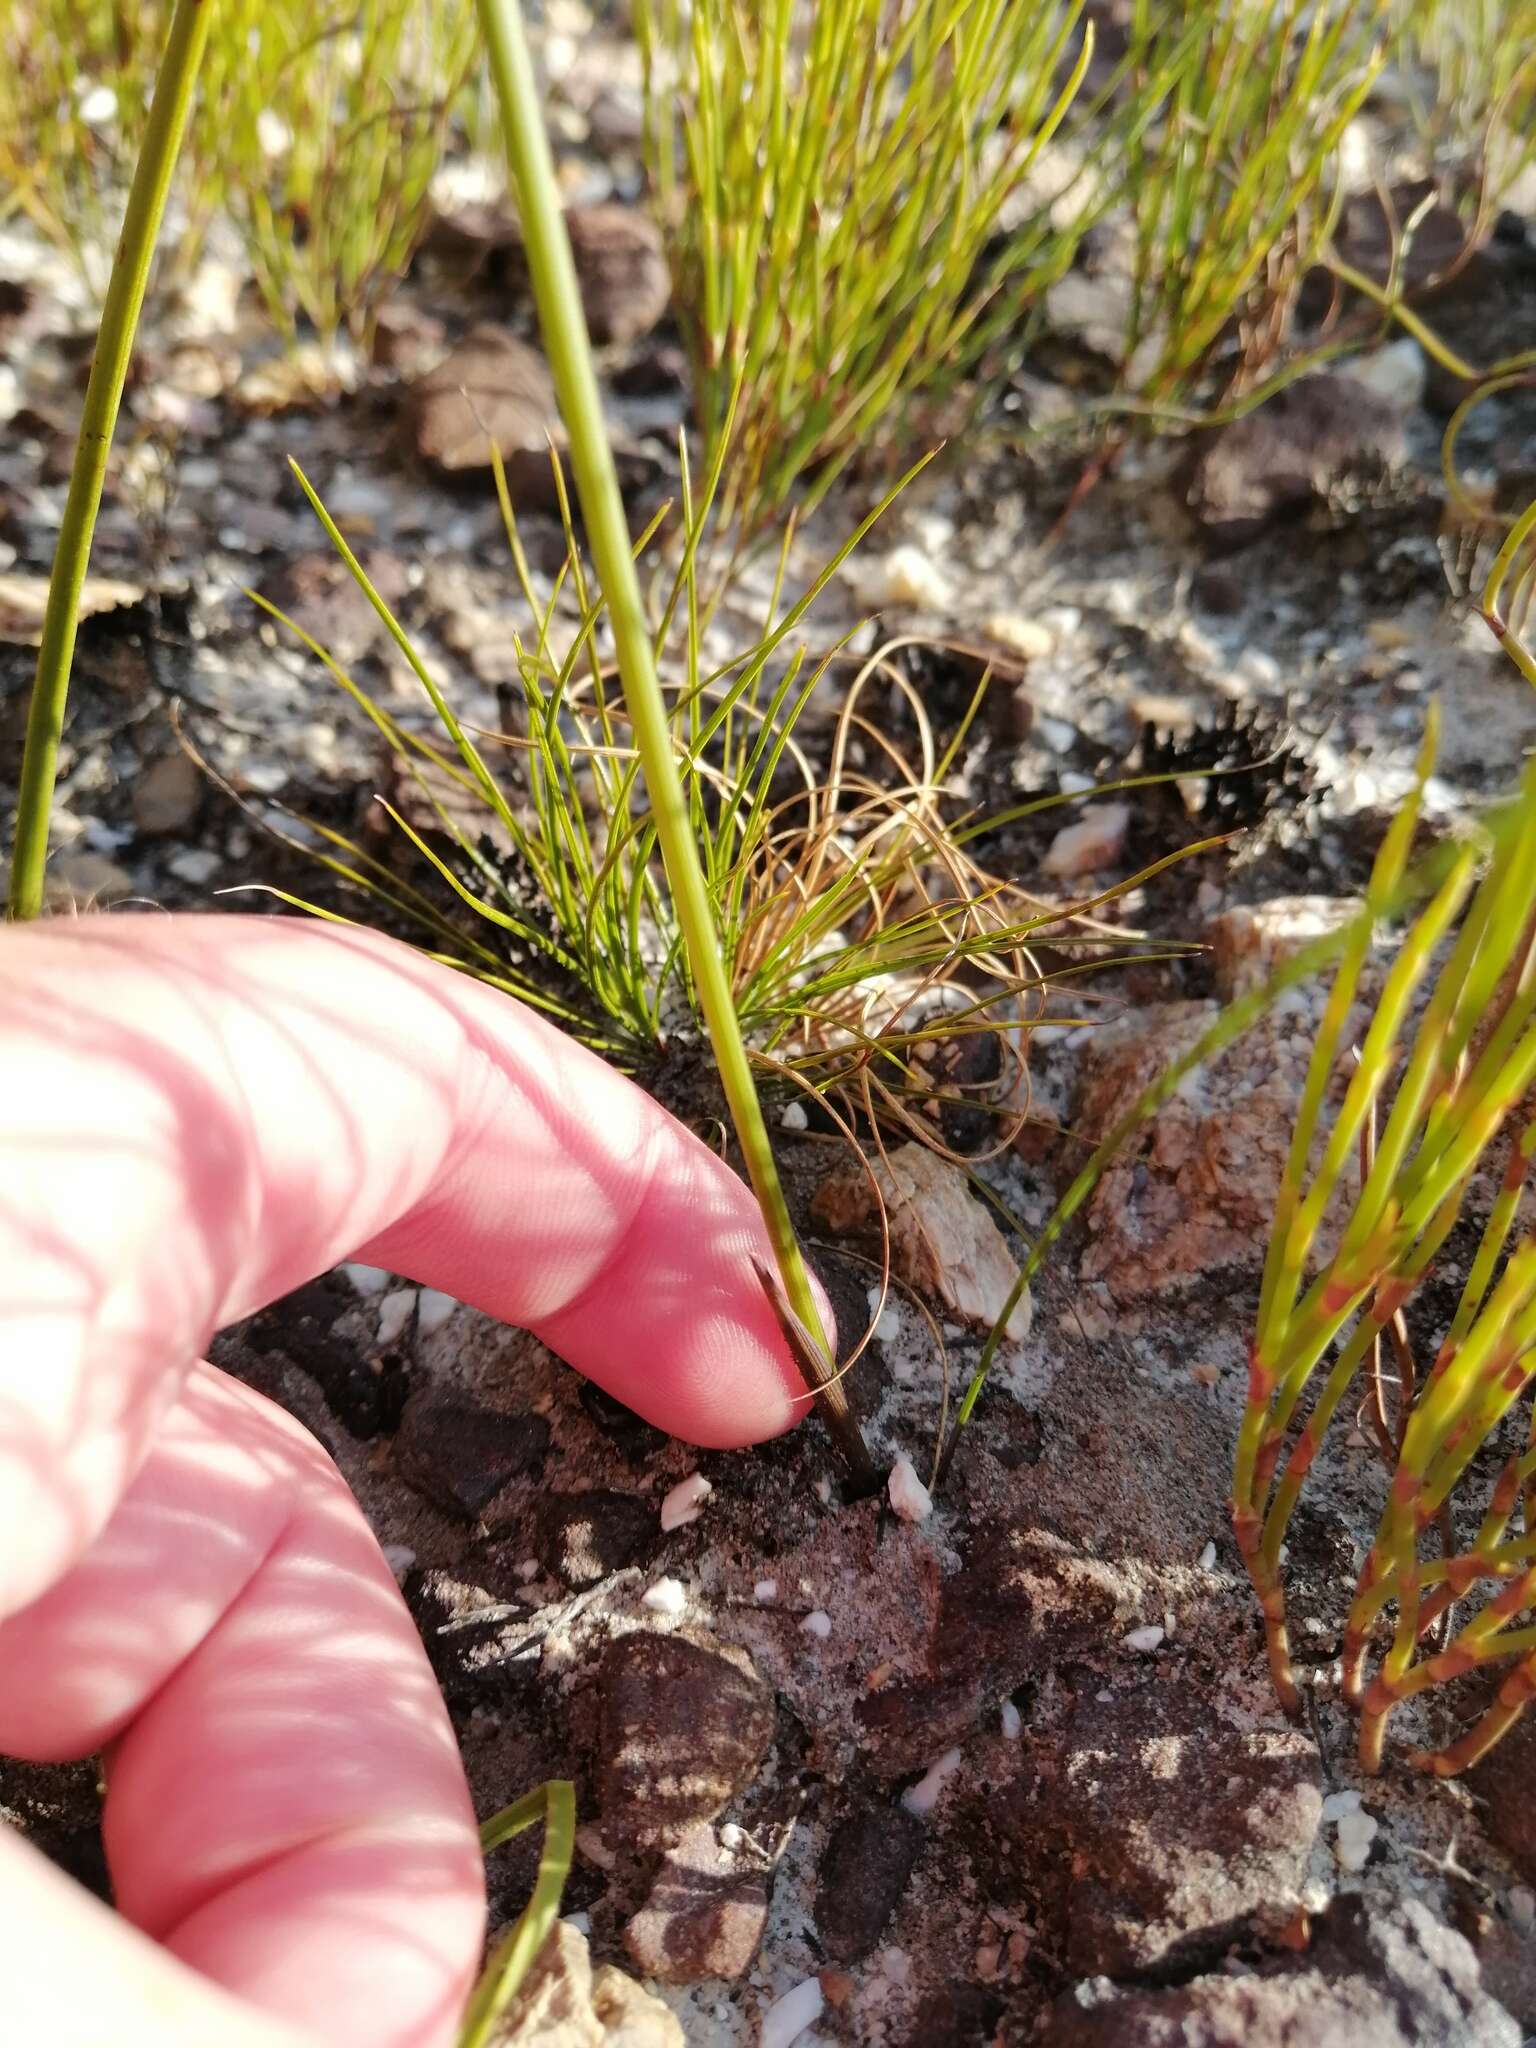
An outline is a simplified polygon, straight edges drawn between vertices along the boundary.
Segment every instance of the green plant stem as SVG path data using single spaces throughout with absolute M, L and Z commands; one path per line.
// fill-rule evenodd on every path
M 527 250 L 530 277 L 561 411 L 570 438 L 570 458 L 594 562 L 607 600 L 623 692 L 695 986 L 737 1134 L 772 1245 L 787 1299 L 800 1323 L 818 1338 L 819 1398 L 854 1476 L 867 1481 L 874 1471 L 845 1392 L 839 1383 L 781 1185 L 737 1018 L 678 769 L 603 416 L 580 295 L 518 0 L 478 0 Z
M 570 1781 L 550 1780 L 490 1818 L 480 1829 L 482 1851 L 488 1852 L 542 1820 L 544 1835 L 538 1871 L 528 1905 L 498 1942 L 469 2001 L 462 2024 L 458 2048 L 487 2048 L 498 2022 L 551 1934 L 573 1858 L 576 1814 L 574 1788 Z
M 23 756 L 7 911 L 12 920 L 35 918 L 42 908 L 49 823 L 67 693 L 78 628 L 79 607 L 118 413 L 161 221 L 214 9 L 214 0 L 177 0 L 156 84 L 108 286 L 52 570 Z

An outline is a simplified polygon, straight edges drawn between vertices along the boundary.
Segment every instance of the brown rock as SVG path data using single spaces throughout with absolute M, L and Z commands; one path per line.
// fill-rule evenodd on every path
M 611 380 L 613 391 L 623 396 L 639 398 L 672 397 L 680 399 L 687 393 L 690 371 L 686 351 L 677 343 L 656 340 L 614 370 Z
M 686 2048 L 681 2024 L 662 2002 L 615 1967 L 605 1965 L 593 1975 L 586 1937 L 563 1921 L 557 1921 L 492 2036 L 498 2048 Z
M 1536 2027 L 1536 1939 L 1491 1911 L 1473 1907 L 1469 1913 L 1464 1907 L 1458 1913 L 1462 1931 L 1475 1946 L 1484 1988 L 1515 2018 L 1528 2038 Z
M 508 1482 L 517 1477 L 536 1477 L 542 1468 L 549 1441 L 549 1424 L 542 1415 L 505 1413 L 464 1394 L 429 1385 L 417 1389 L 406 1402 L 395 1442 L 396 1463 L 406 1482 L 449 1513 L 471 1521 L 479 1517 Z
M 1359 899 L 1302 895 L 1273 898 L 1257 904 L 1236 906 L 1217 915 L 1208 928 L 1214 976 L 1219 994 L 1229 1000 L 1259 987 L 1287 962 L 1316 939 L 1339 929 L 1361 910 Z
M 1052 2007 L 1044 2036 L 1056 2048 L 1452 2048 L 1519 2048 L 1520 2028 L 1480 1985 L 1476 1955 L 1462 1937 L 1439 1923 L 1425 1906 L 1412 1899 L 1386 1912 L 1372 1912 L 1358 1895 L 1340 1898 L 1319 1923 L 1312 1953 L 1246 1973 L 1207 1975 L 1171 1990 L 1122 1992 L 1102 1979 L 1081 1984 Z
M 1230 1049 L 1185 1079 L 1169 1101 L 1105 1172 L 1086 1210 L 1090 1238 L 1080 1270 L 1087 1280 L 1104 1280 L 1118 1303 L 1178 1292 L 1223 1270 L 1253 1270 L 1261 1263 L 1322 999 L 1311 989 L 1302 998 L 1272 1009 Z M 1105 1137 L 1153 1080 L 1200 1039 L 1219 1011 L 1214 1002 L 1179 1002 L 1152 1006 L 1091 1033 L 1080 1052 L 1071 1126 L 1091 1143 Z
M 886 1207 L 894 1268 L 915 1288 L 938 1298 L 963 1319 L 988 1329 L 996 1322 L 1019 1271 L 991 1214 L 973 1197 L 963 1170 L 916 1142 L 908 1142 L 872 1165 Z M 869 1175 L 861 1171 L 831 1176 L 816 1193 L 812 1213 L 835 1232 L 865 1231 L 876 1225 Z M 1030 1328 L 1030 1304 L 1027 1290 L 1013 1310 L 1007 1334 L 1022 1342 Z
M 936 1986 L 921 1999 L 909 2031 L 902 2038 L 902 2048 L 988 2048 L 999 2039 L 997 2029 L 1004 2010 L 1004 2000 L 982 1984 L 961 1982 Z
M 1100 870 L 1116 862 L 1122 851 L 1131 820 L 1130 806 L 1119 802 L 1088 805 L 1074 822 L 1059 829 L 1041 861 L 1042 871 L 1049 876 L 1072 880 Z
M 478 275 L 491 259 L 520 244 L 520 227 L 510 206 L 492 201 L 468 201 L 433 213 L 423 238 L 423 252 L 440 260 L 465 278 Z
M 496 2038 L 506 2048 L 599 2048 L 601 2033 L 591 2007 L 591 1971 L 586 1940 L 579 1931 L 558 1920 L 500 2020 Z
M 261 594 L 345 668 L 350 667 L 385 643 L 389 632 L 368 597 L 347 566 L 332 549 L 311 550 L 280 565 L 258 586 Z M 384 602 L 395 610 L 410 588 L 405 561 L 385 548 L 370 548 L 359 551 L 358 561 Z
M 1033 1857 L 1043 1854 L 1058 1880 L 1041 1887 L 1071 1969 L 1082 1975 L 1125 1976 L 1216 1955 L 1251 1921 L 1278 1927 L 1296 1912 L 1322 1807 L 1321 1766 L 1312 1740 L 1296 1728 L 1237 1730 L 1220 1721 L 1209 1698 L 1194 1687 L 1157 1682 L 1078 1704 L 1061 1736 L 1032 1746 L 1037 1779 L 1031 1795 L 1007 1807 L 1008 1822 Z
M 47 575 L 18 572 L 0 573 L 0 641 L 37 647 L 41 639 L 49 582 Z M 81 620 L 111 611 L 133 607 L 143 603 L 146 593 L 143 585 L 109 577 L 86 576 L 77 612 Z
M 1408 450 L 1400 412 L 1354 379 L 1317 374 L 1295 380 L 1254 411 L 1210 433 L 1194 461 L 1188 495 L 1190 507 L 1211 539 L 1229 545 L 1243 545 L 1282 513 L 1300 511 L 1345 481 L 1370 482 L 1404 462 Z
M 133 819 L 140 832 L 155 836 L 185 833 L 194 824 L 204 796 L 204 778 L 192 759 L 178 749 L 152 762 L 134 782 L 132 794 Z
M 691 1822 L 710 1819 L 753 1779 L 772 1741 L 775 1725 L 773 1701 L 745 1653 L 644 1631 L 625 1636 L 609 1646 L 600 1670 L 600 1796 L 605 1829 L 636 1842 L 656 1842 L 676 1835 Z
M 896 1805 L 865 1805 L 845 1817 L 833 1831 L 820 1866 L 816 1906 L 816 1924 L 828 1953 L 840 1963 L 858 1963 L 874 1949 L 906 1888 L 925 1836 L 921 1821 Z
M 1376 188 L 1360 190 L 1345 201 L 1335 239 L 1341 258 L 1384 288 L 1396 264 L 1398 286 L 1410 293 L 1421 293 L 1461 263 L 1468 249 L 1468 226 L 1452 208 L 1437 199 L 1434 183 L 1427 180 L 1395 184 L 1387 194 L 1390 214 Z
M 924 1677 L 880 1688 L 859 1701 L 854 1711 L 860 1746 L 868 1767 L 876 1777 L 887 1780 L 903 1777 L 926 1767 L 965 1736 L 978 1720 L 983 1702 L 981 1679 L 976 1673 L 958 1672 L 940 1677 Z
M 104 908 L 133 894 L 133 879 L 123 868 L 105 856 L 85 851 L 68 851 L 51 857 L 44 876 L 44 902 L 48 910 L 68 913 Z M 8 886 L 10 861 L 0 859 L 0 891 Z
M 598 1489 L 586 1493 L 549 1495 L 542 1505 L 542 1555 L 563 1583 L 573 1587 L 590 1585 L 641 1558 L 657 1539 L 658 1527 L 655 1504 L 621 1493 Z
M 631 1958 L 646 1975 L 662 1982 L 683 1983 L 709 1978 L 735 1979 L 745 1975 L 758 1951 L 766 1923 L 769 1898 L 765 1874 L 720 1844 L 708 1821 L 691 1825 L 665 1857 L 645 1903 L 625 1927 L 625 1946 Z
M 1467 1788 L 1480 1802 L 1481 1822 L 1529 1884 L 1536 1884 L 1536 1804 L 1531 1791 L 1536 1782 L 1536 1714 L 1527 1713 L 1467 1776 Z
M 522 495 L 544 501 L 553 495 L 549 446 L 565 447 L 553 386 L 543 356 L 504 329 L 485 322 L 477 326 L 433 369 L 409 386 L 403 401 L 403 418 L 416 454 L 441 470 L 456 474 L 490 470 L 492 441 L 506 464 L 509 484 Z
M 418 377 L 440 358 L 444 350 L 446 333 L 443 322 L 421 308 L 402 300 L 385 304 L 377 313 L 372 344 L 373 359 L 376 365 L 407 377 Z
M 592 1982 L 592 2009 L 602 2029 L 602 2048 L 687 2048 L 682 2026 L 669 2007 L 615 1965 L 604 1965 L 595 1972 Z
M 1009 1693 L 1058 1664 L 1102 1646 L 1118 1627 L 1122 1605 L 1112 1566 L 1080 1554 L 1046 1529 L 1009 1523 L 979 1531 L 963 1569 L 945 1582 L 934 1652 L 935 1668 L 996 1693 Z
M 586 318 L 595 342 L 625 344 L 647 335 L 659 323 L 670 302 L 671 284 L 662 238 L 654 222 L 640 210 L 616 204 L 569 208 L 565 216 Z

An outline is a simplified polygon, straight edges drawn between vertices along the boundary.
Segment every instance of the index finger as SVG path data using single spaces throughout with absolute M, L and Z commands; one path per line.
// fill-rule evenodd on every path
M 283 918 L 91 918 L 6 935 L 0 1018 L 0 1275 L 0 1614 L 29 1600 L 80 1555 L 137 1469 L 154 1426 L 213 1331 L 346 1257 L 363 1256 L 533 1330 L 574 1365 L 663 1428 L 708 1446 L 742 1445 L 783 1431 L 804 1409 L 804 1393 L 751 1268 L 768 1246 L 752 1194 L 708 1149 L 630 1084 L 523 1006 L 376 935 Z

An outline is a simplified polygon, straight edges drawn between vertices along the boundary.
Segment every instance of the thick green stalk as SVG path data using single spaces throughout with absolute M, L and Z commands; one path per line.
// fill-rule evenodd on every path
M 23 757 L 7 911 L 12 920 L 34 918 L 42 908 L 49 820 L 82 591 L 116 422 L 157 237 L 212 16 L 214 0 L 177 0 L 156 84 L 108 286 L 50 582 Z
M 800 1350 L 802 1366 L 812 1366 L 827 1418 L 855 1475 L 867 1480 L 874 1471 L 833 1364 L 775 1164 L 736 1012 L 680 777 L 603 416 L 576 276 L 518 0 L 478 0 L 528 254 L 529 271 L 561 412 L 570 439 L 570 458 L 592 554 L 608 604 L 621 681 L 692 976 L 739 1141 L 773 1247 L 788 1305 L 817 1344 Z

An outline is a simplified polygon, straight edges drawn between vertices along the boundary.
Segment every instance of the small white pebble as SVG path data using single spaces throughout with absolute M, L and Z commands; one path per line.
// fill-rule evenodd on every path
M 832 1633 L 832 1619 L 824 1610 L 816 1609 L 807 1614 L 801 1622 L 802 1631 L 823 1641 Z
M 1207 1571 L 1212 1570 L 1216 1564 L 1217 1554 L 1217 1548 L 1214 1541 L 1209 1541 L 1203 1548 L 1197 1561 L 1198 1568 Z
M 832 1497 L 832 1483 L 829 1477 L 821 1476 L 815 1483 L 815 1490 L 818 1500 L 824 1505 L 830 1504 Z
M 777 1602 L 779 1589 L 777 1580 L 773 1578 L 763 1578 L 754 1584 L 754 1598 L 759 1605 L 773 1605 Z
M 1112 802 L 1086 806 L 1077 821 L 1061 828 L 1056 834 L 1041 863 L 1044 873 L 1058 878 L 1071 879 L 1107 866 L 1117 858 L 1123 845 L 1130 822 L 1130 808 L 1123 803 Z M 1068 778 L 1064 774 L 1061 778 L 1064 788 Z
M 1070 637 L 1078 631 L 1082 623 L 1083 614 L 1079 607 L 1065 604 L 1044 607 L 1039 614 L 1040 623 L 1048 630 L 1060 637 Z
M 392 1277 L 386 1270 L 369 1265 L 352 1262 L 341 1265 L 339 1269 L 357 1293 L 365 1298 L 370 1298 L 384 1291 Z
M 395 1544 L 388 1544 L 381 1547 L 384 1557 L 394 1575 L 399 1579 L 416 1564 L 417 1554 L 410 1546 Z
M 291 146 L 293 138 L 289 126 L 271 107 L 261 109 L 256 121 L 257 139 L 264 155 L 270 159 L 282 156 Z
M 906 1810 L 918 1817 L 926 1816 L 936 1805 L 948 1780 L 958 1769 L 962 1761 L 961 1750 L 957 1747 L 946 1752 L 931 1765 L 922 1779 L 907 1789 L 902 1796 L 902 1803 Z
M 1017 1741 L 1020 1737 L 1022 1729 L 1022 1717 L 1019 1709 L 1012 1699 L 1005 1698 L 1000 1708 L 1000 1722 L 1002 1735 L 1009 1741 Z
M 540 1574 L 542 1568 L 539 1560 L 533 1557 L 529 1557 L 520 1561 L 516 1567 L 516 1575 L 521 1582 L 527 1583 L 537 1578 Z
M 430 1334 L 445 1324 L 459 1304 L 456 1298 L 439 1290 L 425 1289 L 420 1293 L 418 1313 L 418 1328 L 423 1335 Z
M 589 1824 L 577 1830 L 575 1837 L 575 1848 L 584 1859 L 598 1868 L 611 1871 L 615 1868 L 618 1860 L 616 1852 L 607 1846 L 599 1829 L 595 1825 Z
M 1115 1698 L 1115 1694 L 1112 1688 L 1105 1688 L 1098 1691 L 1095 1696 L 1097 1702 L 1101 1704 L 1112 1704 Z
M 1378 1831 L 1378 1821 L 1363 1812 L 1352 1812 L 1344 1815 L 1338 1823 L 1334 1854 L 1341 1869 L 1351 1873 L 1357 1873 L 1364 1869 L 1368 1860 L 1372 1843 Z
M 1049 627 L 1022 615 L 1005 612 L 993 612 L 981 622 L 981 633 L 1028 660 L 1041 659 L 1054 652 L 1056 636 Z
M 1536 1925 L 1536 1892 L 1523 1885 L 1511 1886 L 1507 1896 L 1511 1920 L 1521 1931 L 1529 1933 Z
M 1236 664 L 1237 674 L 1260 690 L 1270 690 L 1277 687 L 1281 678 L 1280 663 L 1265 650 L 1250 647 L 1243 652 Z
M 1151 1654 L 1162 1645 L 1166 1631 L 1161 1625 L 1149 1624 L 1131 1630 L 1122 1639 L 1125 1647 L 1138 1653 Z
M 789 2048 L 823 2015 L 824 1997 L 818 1977 L 812 1976 L 802 1981 L 776 1999 L 763 2014 L 760 2035 L 760 2048 Z
M 676 1617 L 684 1613 L 687 1597 L 684 1587 L 677 1579 L 663 1576 L 642 1594 L 641 1604 L 648 1609 L 659 1614 Z
M 416 1295 L 413 1290 L 400 1290 L 385 1297 L 379 1309 L 377 1330 L 378 1342 L 383 1346 L 390 1346 L 398 1342 L 408 1324 L 415 1305 Z
M 662 1531 L 669 1532 L 697 1521 L 713 1489 L 709 1481 L 695 1470 L 671 1488 L 661 1503 L 660 1520 Z
M 717 1838 L 721 1846 L 730 1851 L 734 1851 L 740 1848 L 746 1840 L 745 1830 L 738 1824 L 728 1821 L 717 1830 Z
M 910 1523 L 919 1523 L 927 1519 L 932 1510 L 932 1501 L 928 1490 L 917 1476 L 909 1458 L 903 1453 L 895 1461 L 888 1478 L 888 1495 L 892 1509 L 898 1517 Z
M 1323 1824 L 1332 1824 L 1349 1814 L 1360 1811 L 1361 1795 L 1357 1789 L 1341 1789 L 1327 1795 L 1322 1804 L 1320 1817 Z
M 198 888 L 206 886 L 219 871 L 222 864 L 220 855 L 208 848 L 187 847 L 173 854 L 166 863 L 168 870 L 191 887 Z
M 564 1924 L 584 1936 L 589 1935 L 591 1930 L 591 1924 L 590 1915 L 584 1911 L 578 1911 L 561 1917 Z
M 796 1100 L 786 1104 L 781 1111 L 779 1120 L 781 1128 L 791 1131 L 805 1131 L 808 1126 L 808 1113 L 804 1103 Z
M 93 127 L 102 127 L 111 123 L 116 115 L 118 106 L 117 96 L 110 86 L 99 85 L 86 92 L 79 102 L 79 115 L 86 125 Z
M 950 603 L 950 589 L 944 577 L 921 549 L 911 544 L 893 549 L 880 564 L 876 601 L 942 612 Z

